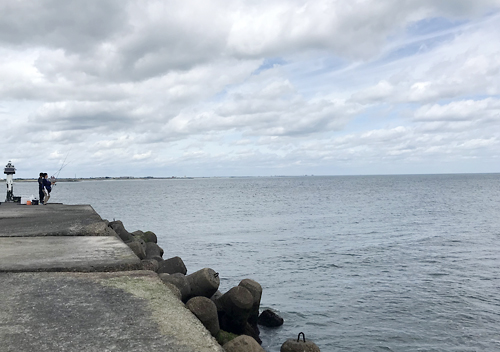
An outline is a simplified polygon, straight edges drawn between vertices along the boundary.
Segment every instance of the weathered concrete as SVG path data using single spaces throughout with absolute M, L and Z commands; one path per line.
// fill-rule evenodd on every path
M 0 237 L 0 272 L 11 271 L 11 272 L 42 271 L 112 271 L 137 269 L 141 268 L 140 259 L 118 238 L 114 236 L 45 236 L 41 237 Z
M 224 344 L 224 350 L 227 352 L 265 352 L 265 350 L 260 346 L 258 342 L 251 337 L 246 335 L 242 335 Z
M 203 296 L 208 298 L 212 297 L 219 288 L 220 282 L 219 274 L 210 268 L 199 269 L 198 271 L 186 276 L 188 282 L 191 290 L 190 297 Z
M 191 288 L 186 276 L 180 273 L 170 274 L 164 273 L 160 273 L 159 276 L 161 280 L 165 283 L 171 284 L 177 287 L 181 294 L 181 301 L 186 302 L 191 296 Z
M 191 298 L 186 304 L 186 307 L 195 315 L 210 332 L 214 337 L 219 333 L 220 329 L 218 318 L 217 309 L 214 302 L 208 298 L 200 296 Z
M 180 273 L 184 275 L 186 275 L 187 271 L 187 269 L 184 263 L 180 257 L 176 256 L 177 257 L 170 258 L 165 260 L 160 263 L 159 262 L 159 267 L 157 271 L 159 273 L 166 273 L 171 274 Z
M 241 286 L 236 286 L 231 289 L 215 302 L 219 313 L 219 321 L 221 329 L 232 333 L 241 334 L 244 332 L 253 303 L 253 296 L 247 289 Z
M 2 203 L 0 206 L 0 237 L 18 237 L 41 236 L 107 236 L 115 234 L 107 226 L 106 224 L 90 205 L 67 205 L 57 204 L 37 205 L 20 205 L 16 203 Z
M 41 352 L 65 351 L 69 352 L 134 351 L 218 352 L 223 351 L 204 326 L 163 284 L 156 274 L 148 271 L 101 273 L 0 273 L 0 351 L 37 351 Z
M 305 336 L 302 332 L 298 335 L 299 339 L 289 339 L 283 343 L 280 349 L 280 352 L 320 352 L 319 348 L 314 342 L 305 340 Z M 301 334 L 302 336 L 303 339 L 300 339 Z
M 155 272 L 145 270 L 123 271 L 142 268 L 143 263 L 90 206 L 67 206 L 59 204 L 49 204 L 45 206 L 25 206 L 1 203 L 0 208 L 0 303 L 0 352 L 47 351 L 106 351 L 223 352 L 222 348 L 197 318 L 186 308 L 175 294 L 163 283 Z

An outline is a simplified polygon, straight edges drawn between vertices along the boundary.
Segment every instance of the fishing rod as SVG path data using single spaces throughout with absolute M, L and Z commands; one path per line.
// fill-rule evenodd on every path
M 55 186 L 56 185 L 56 181 L 59 176 L 60 173 L 69 163 L 70 162 L 66 163 L 66 161 L 71 151 L 71 148 L 66 155 L 62 163 L 60 168 L 59 169 L 55 174 L 55 177 L 53 174 L 50 178 L 51 183 Z

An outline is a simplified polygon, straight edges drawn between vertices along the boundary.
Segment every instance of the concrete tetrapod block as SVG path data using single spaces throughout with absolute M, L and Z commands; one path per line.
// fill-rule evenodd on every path
M 304 336 L 304 340 L 294 339 L 289 339 L 283 343 L 280 349 L 280 352 L 320 352 L 320 350 L 318 346 L 311 341 L 306 341 Z M 300 338 L 300 333 L 299 336 Z
M 159 264 L 159 267 L 157 271 L 159 273 L 166 273 L 170 274 L 179 273 L 186 275 L 187 271 L 187 269 L 184 263 L 180 257 L 176 256 L 177 257 L 170 258 L 163 261 Z
M 118 235 L 122 240 L 122 241 L 126 243 L 134 241 L 134 237 L 125 229 L 123 224 L 122 222 L 118 220 L 119 221 L 114 221 L 109 223 L 108 226 L 112 228 Z
M 217 309 L 214 302 L 213 302 L 208 298 L 199 296 L 191 298 L 186 304 L 186 307 L 197 317 L 212 335 L 212 336 L 216 336 L 220 330 L 218 318 Z
M 158 269 L 159 265 L 157 260 L 151 259 L 145 259 L 141 260 L 142 269 L 144 270 L 148 270 L 156 272 Z
M 136 241 L 134 241 L 126 243 L 133 252 L 137 255 L 140 260 L 145 259 L 146 255 L 146 253 L 144 247 L 140 242 Z
M 138 230 L 132 233 L 136 238 L 140 238 L 146 242 L 150 242 L 157 243 L 157 235 L 150 231 L 145 232 Z
M 182 300 L 182 295 L 180 291 L 176 286 L 172 284 L 167 282 L 163 282 L 164 285 L 180 300 Z
M 178 273 L 174 274 L 161 273 L 159 276 L 161 280 L 165 283 L 173 284 L 178 288 L 181 294 L 181 299 L 184 303 L 190 298 L 191 290 L 190 285 L 185 275 Z
M 151 242 L 146 242 L 146 259 L 154 259 L 159 258 L 163 261 L 162 257 L 164 253 L 164 250 L 159 246 L 155 243 Z
M 143 246 L 144 250 L 145 253 L 146 249 L 146 243 L 143 239 L 139 237 L 133 236 L 134 240 L 134 242 L 138 242 L 139 243 Z
M 248 320 L 251 325 L 256 325 L 258 320 L 260 304 L 262 295 L 262 289 L 261 285 L 257 282 L 253 280 L 249 279 L 243 279 L 238 285 L 244 287 L 252 294 L 253 298 L 253 305 L 249 316 L 249 320 Z
M 156 234 L 151 231 L 147 231 L 145 232 L 144 233 L 144 240 L 147 242 L 152 242 L 157 243 L 157 238 Z
M 205 268 L 198 271 L 187 276 L 186 277 L 189 283 L 191 290 L 190 297 L 202 296 L 209 298 L 215 294 L 219 287 L 220 283 L 220 279 L 218 274 L 213 269 Z
M 223 295 L 221 291 L 217 290 L 210 298 L 214 303 Z
M 238 334 L 244 333 L 246 327 L 250 311 L 253 305 L 253 296 L 247 289 L 241 286 L 236 286 L 231 289 L 220 298 L 216 302 L 219 315 L 219 322 L 221 329 Z
M 258 342 L 251 337 L 246 335 L 242 335 L 230 341 L 223 345 L 224 350 L 227 352 L 265 352 L 265 350 L 260 346 Z
M 239 286 L 244 287 L 249 290 L 253 297 L 253 304 L 248 317 L 248 323 L 244 330 L 244 334 L 252 337 L 260 344 L 263 342 L 260 338 L 260 331 L 258 325 L 258 321 L 260 305 L 262 294 L 262 289 L 261 285 L 257 282 L 253 280 L 249 279 L 243 279 L 239 284 Z

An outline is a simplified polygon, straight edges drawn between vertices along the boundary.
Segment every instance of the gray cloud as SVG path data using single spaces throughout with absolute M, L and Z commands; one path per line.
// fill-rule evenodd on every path
M 141 169 L 163 166 L 203 171 L 204 166 L 214 172 L 275 169 L 301 173 L 309 167 L 318 170 L 336 170 L 335 165 L 358 171 L 386 163 L 405 163 L 473 157 L 491 160 L 498 145 L 498 102 L 500 91 L 500 52 L 498 22 L 499 1 L 482 0 L 410 1 L 301 1 L 297 0 L 249 1 L 71 1 L 44 0 L 35 2 L 7 1 L 0 4 L 0 124 L 0 158 L 13 158 L 36 164 L 31 158 L 42 150 L 49 160 L 58 161 L 70 150 L 82 170 L 91 170 L 93 162 L 121 171 L 121 165 L 141 165 Z M 433 26 L 442 22 L 454 24 L 436 32 Z M 23 147 L 9 145 L 28 138 Z
M 43 0 L 35 2 L 25 1 L 5 1 L 0 4 L 0 43 L 15 47 L 36 47 L 61 48 L 69 52 L 86 52 L 93 49 L 96 45 L 112 38 L 119 32 L 123 33 L 123 27 L 127 22 L 127 0 L 108 0 L 104 1 L 92 0 L 78 0 L 69 2 L 62 0 Z

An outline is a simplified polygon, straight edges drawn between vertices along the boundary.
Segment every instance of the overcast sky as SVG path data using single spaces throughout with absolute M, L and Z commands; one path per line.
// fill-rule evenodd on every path
M 236 1 L 62 0 L 27 1 L 2 0 L 0 6 L 0 167 L 12 160 L 17 169 L 16 177 L 36 177 L 41 170 L 54 175 L 66 160 L 59 177 L 122 176 L 198 176 L 311 175 L 500 172 L 500 0 L 333 0 L 329 1 L 269 0 Z

